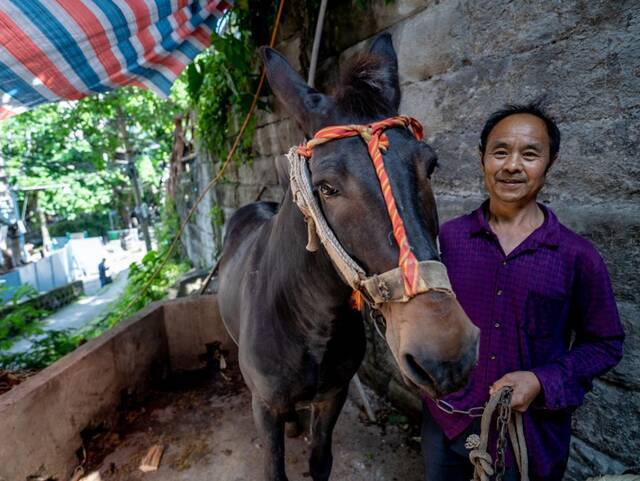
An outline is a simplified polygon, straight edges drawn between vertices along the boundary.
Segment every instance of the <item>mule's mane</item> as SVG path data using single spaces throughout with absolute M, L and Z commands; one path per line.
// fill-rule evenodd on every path
M 357 55 L 348 61 L 341 70 L 340 82 L 333 90 L 332 94 L 340 108 L 348 115 L 360 118 L 373 118 L 393 115 L 395 109 L 388 95 L 385 95 L 385 90 L 393 84 L 392 73 L 383 58 L 371 53 Z

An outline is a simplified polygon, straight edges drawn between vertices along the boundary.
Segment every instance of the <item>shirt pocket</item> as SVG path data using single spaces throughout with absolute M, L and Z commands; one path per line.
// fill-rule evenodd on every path
M 566 330 L 566 324 L 569 302 L 569 298 L 554 294 L 550 295 L 534 291 L 530 291 L 525 302 L 524 331 L 527 342 L 531 367 L 536 367 L 546 364 L 564 352 L 564 334 Z
M 560 334 L 564 331 L 568 303 L 568 299 L 564 296 L 553 294 L 554 295 L 545 294 L 534 291 L 530 291 L 526 299 L 525 328 L 527 335 L 536 338 L 545 338 L 554 336 Z

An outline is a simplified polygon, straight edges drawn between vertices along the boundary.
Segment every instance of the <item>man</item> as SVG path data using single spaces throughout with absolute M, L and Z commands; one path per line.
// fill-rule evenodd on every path
M 107 259 L 103 258 L 98 267 L 99 273 L 99 278 L 101 287 L 103 287 L 108 284 L 112 283 L 113 281 L 111 277 L 107 275 L 107 271 L 109 268 L 106 264 L 106 260 Z
M 483 406 L 491 394 L 508 385 L 513 387 L 512 409 L 524 413 L 524 427 L 529 456 L 529 473 L 531 481 L 561 481 L 568 459 L 572 411 L 580 405 L 594 378 L 614 366 L 621 359 L 623 334 L 607 270 L 601 257 L 590 243 L 561 224 L 551 210 L 535 201 L 551 166 L 558 156 L 560 133 L 555 123 L 538 105 L 511 105 L 491 115 L 480 136 L 480 163 L 489 197 L 476 211 L 445 223 L 440 232 L 442 258 L 447 267 L 454 291 L 469 317 L 481 330 L 479 359 L 467 386 L 437 403 L 427 399 L 422 434 L 426 481 L 469 481 L 473 471 L 464 446 L 467 435 L 479 432 L 479 419 L 463 413 L 450 413 L 451 407 L 461 412 Z M 511 449 L 508 442 L 505 480 L 520 479 Z M 492 455 L 495 460 L 495 436 Z

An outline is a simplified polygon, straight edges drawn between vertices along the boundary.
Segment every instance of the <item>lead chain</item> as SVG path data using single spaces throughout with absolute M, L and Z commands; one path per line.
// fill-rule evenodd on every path
M 436 406 L 443 411 L 449 414 L 461 414 L 466 415 L 473 418 L 478 417 L 482 417 L 484 410 L 484 406 L 473 407 L 467 410 L 458 409 L 449 403 L 439 398 L 436 402 Z
M 509 387 L 502 391 L 498 404 L 499 410 L 497 421 L 497 427 L 498 435 L 496 453 L 496 458 L 494 467 L 495 475 L 495 481 L 502 481 L 505 471 L 505 454 L 507 427 L 511 417 L 511 400 L 513 389 Z

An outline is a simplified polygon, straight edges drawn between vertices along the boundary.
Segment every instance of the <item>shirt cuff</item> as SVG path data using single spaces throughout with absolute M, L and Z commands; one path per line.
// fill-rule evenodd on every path
M 541 386 L 541 392 L 533 403 L 538 407 L 554 410 L 564 408 L 564 403 L 562 373 L 560 367 L 555 365 L 548 365 L 530 369 L 538 379 Z

